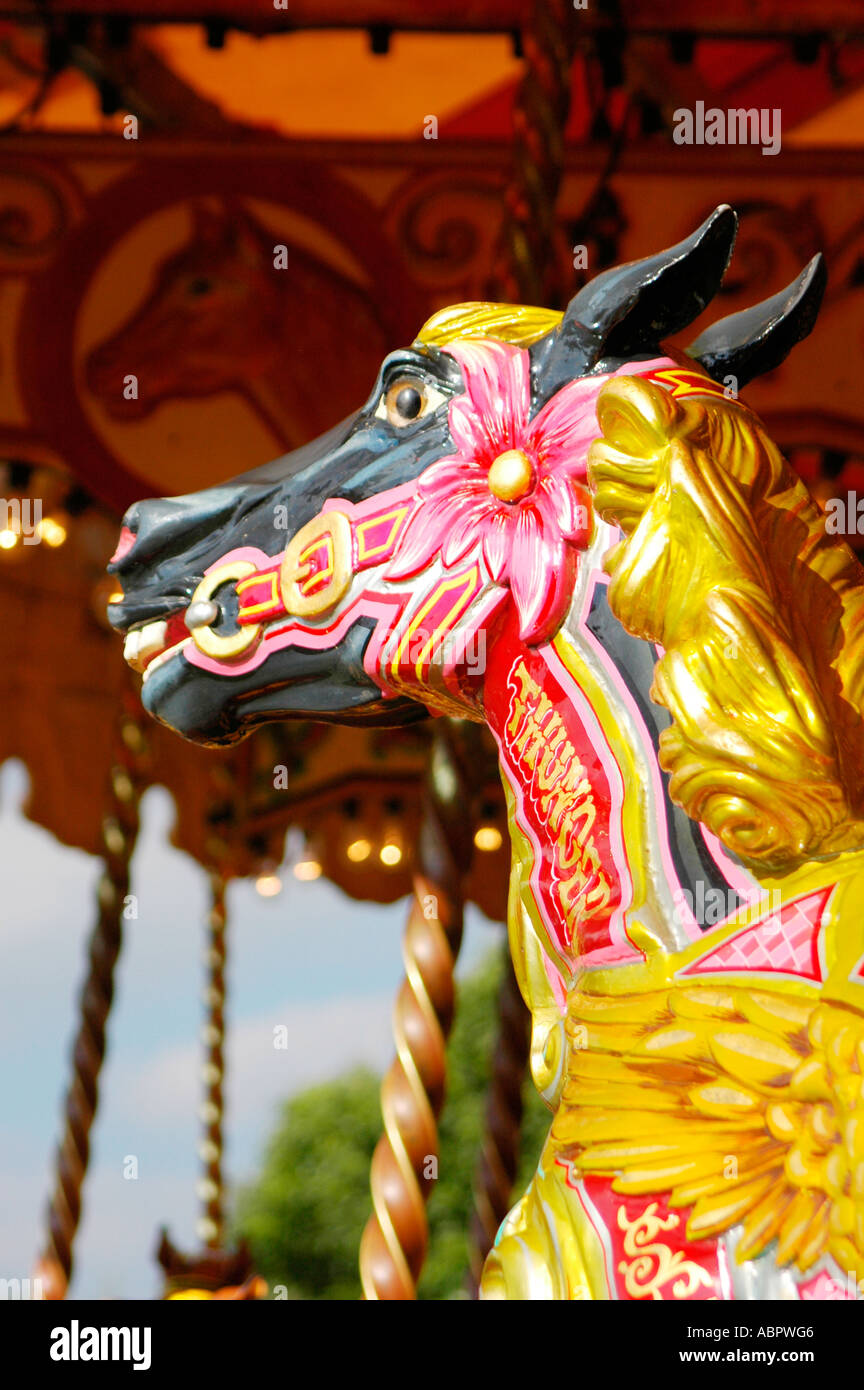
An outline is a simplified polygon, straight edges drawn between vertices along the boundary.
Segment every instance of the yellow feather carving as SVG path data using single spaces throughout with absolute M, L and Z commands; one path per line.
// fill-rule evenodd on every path
M 687 1230 L 691 1239 L 715 1236 L 739 1226 L 738 1259 L 753 1259 L 773 1246 L 777 1263 L 806 1270 L 828 1251 L 842 1268 L 864 1278 L 864 1017 L 849 1007 L 757 990 L 687 984 L 641 996 L 600 997 L 574 992 L 569 1002 L 568 1032 L 571 1042 L 567 1081 L 552 1132 L 552 1144 L 577 1173 L 610 1176 L 614 1191 L 629 1194 L 665 1193 L 672 1206 L 690 1209 Z
M 696 1203 L 687 1227 L 688 1235 L 692 1238 L 710 1236 L 720 1234 L 749 1212 L 774 1184 L 774 1174 L 739 1184 L 727 1183 L 725 1191 L 701 1198 Z

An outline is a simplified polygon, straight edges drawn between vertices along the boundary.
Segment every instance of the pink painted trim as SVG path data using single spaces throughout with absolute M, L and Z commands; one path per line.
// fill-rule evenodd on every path
M 659 835 L 660 853 L 665 875 L 670 887 L 679 882 L 669 846 L 669 828 L 660 772 L 649 731 L 630 691 L 609 654 L 588 627 L 587 619 L 595 588 L 594 579 L 608 586 L 609 576 L 598 569 L 589 578 L 578 623 L 579 633 L 599 659 L 612 683 L 620 700 L 636 723 L 636 727 L 642 731 L 644 747 L 649 762 Z M 695 917 L 687 906 L 686 899 L 682 899 L 679 909 L 687 936 L 693 941 L 703 936 Z
M 547 955 L 545 951 L 542 951 L 542 958 L 545 972 L 556 1003 L 563 1019 L 566 1015 L 567 1005 L 567 994 L 561 973 Z
M 452 659 L 444 663 L 443 674 L 444 683 L 454 696 L 464 698 L 462 689 L 456 677 L 460 662 L 464 657 L 469 644 L 492 617 L 495 611 L 507 598 L 507 590 L 496 586 L 474 601 L 463 614 L 451 643 Z
M 322 650 L 338 642 L 351 622 L 362 614 L 375 617 L 379 623 L 367 648 L 364 666 L 380 687 L 382 682 L 376 669 L 370 669 L 368 660 L 371 648 L 379 652 L 393 625 L 379 637 L 380 622 L 393 610 L 398 610 L 410 598 L 410 594 L 378 595 L 365 589 L 332 624 L 325 628 L 311 628 L 289 618 L 272 620 L 273 625 L 265 630 L 254 650 L 242 660 L 219 661 L 206 655 L 193 646 L 185 654 L 190 664 L 220 676 L 245 675 L 259 668 L 272 653 L 292 645 L 311 650 Z M 336 510 L 347 513 L 352 521 L 374 514 L 391 503 L 396 504 L 413 496 L 414 483 L 408 483 L 372 497 L 357 505 L 340 498 L 328 499 L 321 508 L 323 513 Z M 246 546 L 231 550 L 208 566 L 205 575 L 230 562 L 249 561 L 260 571 L 272 566 L 282 558 L 284 550 L 270 556 L 256 547 Z M 385 695 L 390 696 L 393 692 L 385 690 Z
M 716 1249 L 718 1269 L 718 1277 L 724 1301 L 735 1301 L 734 1287 L 731 1274 L 729 1259 L 725 1244 L 722 1239 L 716 1238 Z
M 394 697 L 399 693 L 387 684 L 385 676 L 385 664 L 382 658 L 383 650 L 392 637 L 402 614 L 411 597 L 409 592 L 383 596 L 369 590 L 364 592 L 364 597 L 368 596 L 371 605 L 378 604 L 381 609 L 391 608 L 391 620 L 388 627 L 384 625 L 382 613 L 367 645 L 364 655 L 364 669 L 387 696 Z
M 253 564 L 257 570 L 273 564 L 279 556 L 270 556 L 256 547 L 246 546 L 236 548 L 228 552 L 208 566 L 204 572 L 206 576 L 219 568 L 230 563 L 241 561 L 247 561 Z
M 706 951 L 677 972 L 678 978 L 717 975 L 738 976 L 769 975 L 774 979 L 795 982 L 804 980 L 814 984 L 824 984 L 828 974 L 825 945 L 825 915 L 837 885 L 830 885 L 802 894 L 782 904 L 779 909 L 769 911 L 762 918 L 744 924 L 721 943 L 715 937 L 731 921 L 729 917 L 702 935 Z M 771 923 L 788 942 L 788 914 L 795 908 L 814 899 L 818 901 L 818 913 L 810 925 L 812 929 L 810 938 L 811 970 L 783 970 L 760 966 L 720 963 L 713 965 L 708 964 L 712 958 L 744 937 Z
M 345 499 L 337 498 L 326 499 L 321 508 L 322 515 L 334 510 L 342 511 L 347 514 L 351 520 L 361 520 L 400 502 L 415 500 L 416 496 L 416 479 L 376 494 L 355 504 Z
M 313 629 L 297 624 L 265 632 L 251 657 L 230 664 L 217 662 L 193 647 L 192 654 L 186 656 L 190 663 L 218 675 L 226 676 L 247 674 L 262 665 L 273 652 L 292 646 L 310 650 L 323 650 L 335 645 L 359 615 L 375 616 L 379 623 L 391 613 L 405 596 L 380 597 L 367 590 L 360 594 L 336 621 L 327 628 Z M 380 679 L 376 678 L 376 684 L 380 685 Z
M 624 364 L 611 375 L 615 377 L 631 375 L 647 376 L 659 370 L 667 368 L 680 369 L 680 363 L 668 357 L 663 356 L 647 361 L 631 361 Z M 605 375 L 602 379 L 604 383 L 612 377 Z
M 746 869 L 731 858 L 722 843 L 704 824 L 700 822 L 704 840 L 713 860 L 732 886 L 750 907 L 758 905 L 761 900 L 770 896 L 768 890 L 763 888 L 754 877 L 750 875 Z

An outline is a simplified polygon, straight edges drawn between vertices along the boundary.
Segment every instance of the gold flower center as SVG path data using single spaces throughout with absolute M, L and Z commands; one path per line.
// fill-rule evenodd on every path
M 493 462 L 488 473 L 488 485 L 492 494 L 504 501 L 511 502 L 523 497 L 531 488 L 534 474 L 531 462 L 521 449 L 512 449 L 501 453 Z

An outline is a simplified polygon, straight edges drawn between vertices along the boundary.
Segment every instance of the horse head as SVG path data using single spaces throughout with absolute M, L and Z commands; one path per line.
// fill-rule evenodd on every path
M 354 283 L 299 246 L 274 243 L 274 235 L 237 200 L 215 208 L 200 200 L 192 203 L 192 237 L 160 263 L 144 302 L 106 339 L 91 349 L 84 367 L 88 388 L 111 417 L 126 422 L 145 418 L 167 399 L 202 399 L 222 392 L 237 391 L 246 398 L 279 440 L 299 443 L 351 410 L 368 383 L 368 362 L 380 360 L 384 336 L 366 297 Z M 356 341 L 356 350 L 327 395 L 314 391 L 322 352 L 332 351 L 336 324 Z M 320 315 L 301 342 L 295 331 L 296 322 L 309 320 L 314 305 Z M 129 373 L 137 379 L 137 395 L 124 392 L 124 380 Z
M 778 363 L 813 324 L 825 282 L 818 256 L 783 293 L 710 327 L 684 354 L 663 344 L 693 321 L 718 290 L 733 248 L 736 218 L 723 206 L 678 246 L 595 277 L 561 314 L 529 307 L 467 303 L 434 314 L 411 346 L 386 357 L 367 403 L 335 430 L 267 467 L 192 496 L 138 503 L 128 512 L 111 567 L 122 588 L 108 611 L 143 679 L 144 706 L 188 739 L 228 744 L 264 721 L 295 717 L 388 724 L 442 712 L 488 723 L 497 742 L 510 812 L 514 862 L 510 914 L 514 966 L 533 1018 L 532 1075 L 557 1117 L 536 1180 L 506 1224 L 483 1285 L 489 1295 L 644 1296 L 602 1253 L 602 1240 L 640 1245 L 639 1213 L 613 1194 L 660 1193 L 645 1220 L 668 1232 L 680 1221 L 665 1203 L 689 1208 L 678 1248 L 693 1287 L 731 1298 L 727 1237 L 757 1271 L 747 1288 L 770 1297 L 777 1266 L 762 1253 L 773 1238 L 785 1243 L 782 1264 L 852 1259 L 855 1223 L 829 1234 L 829 1178 L 782 1176 L 803 1105 L 821 1103 L 799 1072 L 839 1026 L 832 1010 L 853 1008 L 863 933 L 828 906 L 858 863 L 864 836 L 862 677 L 864 571 L 835 538 L 737 390 Z M 750 1135 L 737 1206 L 716 1167 L 739 1135 Z M 859 1019 L 843 1046 L 864 1045 Z

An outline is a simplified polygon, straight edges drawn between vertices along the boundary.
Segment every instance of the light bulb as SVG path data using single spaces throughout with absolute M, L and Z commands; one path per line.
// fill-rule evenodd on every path
M 278 895 L 282 889 L 282 882 L 278 875 L 272 873 L 260 875 L 257 879 L 255 884 L 257 892 L 263 897 L 273 897 Z
M 312 881 L 320 877 L 322 873 L 322 866 L 318 861 L 310 858 L 299 861 L 294 865 L 293 871 L 296 878 L 301 881 Z
M 52 548 L 57 548 L 63 544 L 67 536 L 66 528 L 53 518 L 46 517 L 39 522 L 36 529 L 40 539 L 44 541 Z
M 492 824 L 478 827 L 474 835 L 474 844 L 481 851 L 489 852 L 498 850 L 502 843 L 502 836 L 500 830 Z

